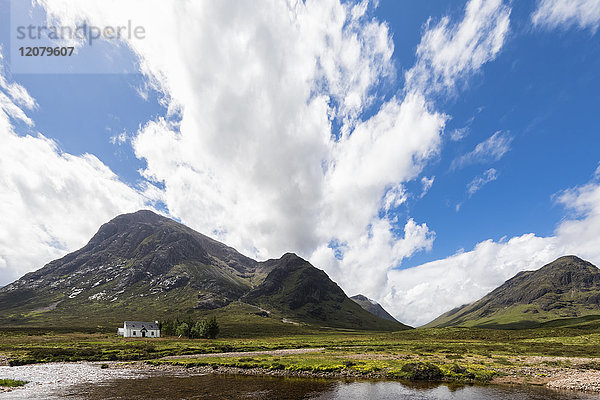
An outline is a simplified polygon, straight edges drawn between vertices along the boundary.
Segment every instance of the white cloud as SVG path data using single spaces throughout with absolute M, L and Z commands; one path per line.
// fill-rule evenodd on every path
M 0 109 L 5 116 L 15 120 L 19 120 L 30 126 L 34 125 L 33 121 L 28 117 L 21 107 L 31 110 L 37 107 L 37 103 L 35 101 L 29 94 L 26 89 L 14 82 L 8 82 L 5 76 L 5 70 L 4 59 L 2 53 L 2 46 L 0 46 Z
M 540 0 L 536 9 L 531 16 L 534 25 L 551 29 L 560 27 L 569 28 L 575 25 L 582 29 L 588 28 L 595 32 L 598 28 L 600 24 L 600 0 Z
M 449 17 L 444 17 L 435 27 L 429 27 L 430 21 L 417 49 L 418 60 L 415 66 L 408 71 L 405 77 L 409 88 L 418 88 L 425 91 L 454 91 L 456 85 L 473 73 L 479 71 L 483 64 L 492 60 L 496 57 L 503 45 L 509 30 L 510 8 L 503 4 L 502 0 L 472 0 L 467 3 L 464 19 L 458 24 L 452 24 Z
M 112 171 L 92 154 L 77 156 L 61 152 L 56 143 L 40 134 L 36 136 L 19 136 L 15 132 L 10 119 L 30 120 L 23 110 L 0 90 L 0 205 L 0 218 L 2 225 L 0 232 L 0 284 L 6 284 L 25 273 L 39 268 L 48 262 L 84 245 L 102 224 L 119 213 L 143 208 L 150 199 L 148 195 L 155 195 L 149 186 L 147 195 L 122 183 Z M 15 83 L 8 83 L 0 70 L 0 79 L 2 90 L 6 90 L 15 102 L 32 109 L 35 103 L 24 88 Z
M 467 252 L 461 251 L 450 257 L 405 270 L 394 270 L 389 273 L 387 294 L 381 303 L 401 320 L 417 325 L 426 323 L 443 313 L 455 307 L 472 302 L 477 300 L 522 270 L 534 270 L 563 255 L 574 254 L 600 266 L 600 183 L 593 182 L 567 190 L 559 194 L 557 201 L 573 214 L 560 223 L 552 236 L 540 237 L 531 233 L 496 242 L 491 239 L 478 243 L 472 251 Z
M 141 191 L 125 185 L 93 155 L 74 156 L 63 153 L 46 137 L 16 136 L 9 123 L 11 117 L 34 125 L 23 110 L 35 107 L 25 94 L 2 85 L 0 129 L 0 201 L 7 206 L 0 213 L 5 229 L 0 237 L 0 267 L 9 275 L 39 267 L 42 262 L 79 247 L 103 221 L 118 213 L 142 207 L 146 201 L 159 198 L 173 214 L 196 229 L 216 237 L 250 255 L 261 257 L 278 256 L 285 251 L 296 251 L 324 269 L 350 294 L 360 292 L 379 301 L 401 320 L 413 324 L 424 323 L 452 307 L 475 300 L 521 270 L 536 268 L 562 254 L 573 253 L 600 263 L 600 185 L 596 182 L 562 192 L 557 198 L 572 214 L 549 238 L 526 234 L 507 240 L 480 242 L 473 250 L 410 269 L 390 270 L 418 251 L 431 249 L 435 235 L 424 222 L 400 221 L 384 212 L 405 202 L 404 184 L 419 177 L 425 164 L 439 152 L 442 131 L 449 117 L 433 107 L 430 96 L 458 90 L 468 77 L 497 56 L 508 34 L 510 9 L 500 1 L 470 0 L 461 22 L 443 18 L 437 25 L 427 26 L 418 47 L 416 65 L 406 73 L 406 90 L 381 105 L 375 89 L 382 80 L 394 78 L 391 57 L 393 49 L 388 26 L 369 16 L 366 4 L 342 5 L 335 1 L 283 1 L 247 2 L 204 2 L 41 0 L 45 7 L 63 20 L 85 19 L 98 25 L 131 19 L 146 28 L 147 39 L 130 43 L 151 86 L 162 91 L 169 115 L 144 124 L 132 141 L 137 156 L 148 163 L 141 173 L 149 180 L 164 183 L 164 192 L 151 186 Z M 498 160 L 510 149 L 511 136 L 499 131 L 457 162 L 461 165 Z M 342 122 L 342 136 L 333 140 L 333 119 Z M 377 110 L 370 119 L 361 118 L 366 105 Z M 338 259 L 331 243 L 337 243 L 343 259 Z M 424 191 L 430 180 L 421 180 Z
M 464 127 L 462 128 L 458 128 L 451 131 L 449 136 L 452 141 L 459 141 L 466 137 L 469 133 L 469 129 L 468 127 Z
M 593 183 L 563 192 L 558 198 L 574 215 L 561 223 L 550 238 L 526 234 L 508 240 L 480 242 L 473 250 L 410 269 L 390 270 L 412 254 L 432 248 L 435 235 L 425 223 L 379 214 L 405 202 L 404 183 L 419 177 L 425 164 L 439 152 L 442 131 L 448 117 L 431 105 L 431 95 L 455 91 L 468 77 L 497 56 L 508 34 L 510 9 L 500 1 L 469 1 L 462 21 L 443 20 L 426 28 L 418 48 L 416 65 L 407 72 L 405 90 L 385 103 L 377 104 L 376 85 L 384 79 L 394 79 L 391 58 L 393 47 L 388 26 L 365 14 L 365 3 L 344 6 L 334 1 L 261 2 L 262 9 L 249 2 L 102 2 L 45 0 L 45 7 L 66 19 L 86 18 L 96 23 L 132 18 L 147 29 L 147 39 L 131 44 L 150 83 L 164 93 L 170 116 L 180 115 L 180 121 L 164 118 L 146 122 L 132 141 L 137 156 L 148 162 L 142 173 L 147 179 L 164 183 L 165 191 L 151 195 L 162 199 L 172 214 L 196 229 L 215 236 L 246 253 L 260 257 L 278 256 L 285 251 L 296 251 L 324 269 L 350 294 L 361 292 L 379 301 L 401 320 L 413 324 L 424 323 L 452 307 L 475 300 L 521 270 L 536 268 L 563 254 L 574 253 L 599 263 L 600 185 Z M 48 242 L 35 259 L 48 259 L 60 248 L 72 248 L 110 214 L 139 207 L 146 199 L 122 183 L 93 156 L 76 157 L 60 153 L 46 138 L 18 137 L 12 133 L 4 135 L 19 145 L 28 139 L 36 149 L 32 176 L 11 168 L 9 197 L 2 203 L 19 205 L 21 193 L 28 193 L 33 204 L 21 203 L 20 216 L 33 209 L 35 217 L 27 219 L 18 243 Z M 457 166 L 499 160 L 510 148 L 512 136 L 499 131 L 458 161 Z M 19 186 L 48 171 L 38 165 L 55 162 L 75 200 L 64 204 L 62 186 L 50 178 L 47 188 Z M 70 237 L 61 218 L 73 208 L 81 233 Z M 110 205 L 100 213 L 85 210 L 96 198 L 88 194 L 97 190 L 101 193 L 99 203 Z M 0 265 L 16 265 L 16 256 L 29 250 L 22 246 L 0 260 Z M 332 140 L 333 119 L 343 122 L 342 136 Z M 48 193 L 49 205 L 62 211 L 51 213 L 41 198 L 30 193 Z M 360 117 L 365 106 L 375 106 L 375 115 L 363 121 Z M 28 118 L 11 101 L 11 118 Z M 338 260 L 329 243 L 337 243 L 344 259 Z M 0 250 L 9 249 L 5 238 L 0 238 Z M 89 178 L 89 182 L 80 183 L 79 171 Z M 104 189 L 119 195 L 103 198 Z M 99 221 L 81 217 L 93 214 Z M 424 191 L 430 180 L 422 181 Z
M 476 147 L 470 152 L 459 157 L 452 162 L 450 167 L 452 170 L 476 163 L 487 163 L 497 161 L 505 155 L 510 150 L 510 146 L 513 139 L 507 132 L 498 131 L 484 141 L 476 145 Z
M 128 138 L 128 134 L 124 131 L 120 133 L 112 136 L 111 136 L 109 140 L 111 144 L 116 145 L 121 145 L 127 142 Z
M 5 77 L 4 64 L 3 65 L 4 59 L 2 53 L 2 46 L 0 46 L 0 87 L 4 93 L 2 93 L 3 97 L 2 102 L 4 111 L 14 116 L 19 115 L 18 118 L 31 125 L 32 122 L 26 118 L 24 120 L 24 114 L 19 108 L 20 114 L 16 109 L 20 106 L 27 108 L 26 109 L 31 110 L 37 108 L 37 103 L 31 96 L 24 87 L 14 82 L 8 82 Z M 9 101 L 16 103 L 11 105 L 10 106 Z
M 450 91 L 498 54 L 507 33 L 510 10 L 499 1 L 469 1 L 462 21 L 454 22 L 445 17 L 439 24 L 425 30 L 414 67 L 408 72 L 406 89 L 383 104 L 376 92 L 377 84 L 395 77 L 391 60 L 393 45 L 388 26 L 369 15 L 367 2 L 343 5 L 336 1 L 295 1 L 233 2 L 104 1 L 100 3 L 76 0 L 45 0 L 41 1 L 54 16 L 72 22 L 83 18 L 101 27 L 131 18 L 146 28 L 146 39 L 129 43 L 151 85 L 164 93 L 170 116 L 180 115 L 178 122 L 162 118 L 146 123 L 132 140 L 135 153 L 148 164 L 142 172 L 147 179 L 164 183 L 164 201 L 172 214 L 197 230 L 213 235 L 246 253 L 260 258 L 280 256 L 284 251 L 296 251 L 327 271 L 348 292 L 361 291 L 372 298 L 382 298 L 388 270 L 416 252 L 431 248 L 435 235 L 426 224 L 379 214 L 381 210 L 403 203 L 403 183 L 417 179 L 426 163 L 439 152 L 442 131 L 448 116 L 434 109 L 429 97 L 434 87 Z M 342 243 L 343 260 L 339 261 L 329 243 Z M 332 130 L 334 120 L 343 123 L 339 138 Z M 377 112 L 366 120 L 362 111 L 368 106 Z M 402 236 L 393 232 L 400 227 Z
M 422 198 L 425 196 L 432 186 L 434 182 L 435 178 L 435 176 L 433 176 L 429 178 L 425 177 L 422 177 L 421 181 L 422 187 L 422 192 L 419 197 Z
M 387 192 L 383 198 L 382 202 L 383 204 L 382 208 L 387 212 L 391 209 L 399 206 L 406 202 L 408 197 L 404 188 L 402 185 L 399 185 L 394 187 L 387 191 Z
M 470 197 L 482 188 L 486 184 L 496 180 L 498 176 L 496 169 L 490 168 L 480 175 L 474 178 L 467 186 L 467 191 Z

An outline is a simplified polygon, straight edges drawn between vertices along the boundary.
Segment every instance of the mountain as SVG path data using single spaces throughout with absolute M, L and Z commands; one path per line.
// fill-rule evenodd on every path
M 535 271 L 526 271 L 520 272 L 502 285 L 474 303 L 456 308 L 442 315 L 424 327 L 463 326 L 497 328 L 522 328 L 542 326 L 558 326 L 596 320 L 595 316 L 600 316 L 600 270 L 590 263 L 575 256 L 563 256 Z
M 350 297 L 350 299 L 357 303 L 365 310 L 378 317 L 392 321 L 398 321 L 394 317 L 387 312 L 381 305 L 374 301 L 361 294 Z
M 356 329 L 399 330 L 407 326 L 375 317 L 352 302 L 326 274 L 294 254 L 289 253 L 278 259 L 259 262 L 241 254 L 234 249 L 195 231 L 173 220 L 148 211 L 139 211 L 134 213 L 121 215 L 103 225 L 85 246 L 0 289 L 0 324 L 9 325 L 106 326 L 126 320 L 146 320 L 213 315 L 237 325 L 239 329 L 266 324 L 275 329 L 287 322 Z

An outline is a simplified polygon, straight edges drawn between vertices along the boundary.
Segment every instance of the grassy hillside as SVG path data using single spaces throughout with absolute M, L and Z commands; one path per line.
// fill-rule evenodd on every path
M 555 326 L 565 326 L 571 321 L 579 321 L 586 316 L 591 321 L 600 315 L 600 270 L 591 264 L 574 256 L 564 256 L 536 271 L 523 271 L 478 301 L 449 311 L 428 324 L 424 327 L 439 327 L 456 326 L 507 329 L 518 329 L 538 327 L 548 324 Z
M 297 321 L 304 321 L 317 326 L 328 326 L 352 329 L 379 330 L 396 330 L 409 329 L 409 327 L 395 321 L 390 321 L 376 316 L 364 310 L 360 305 L 348 298 L 340 287 L 329 279 L 323 271 L 314 268 L 309 263 L 293 254 L 288 253 L 278 260 L 278 265 L 273 268 L 262 284 L 247 294 L 243 299 L 270 310 L 276 310 L 283 314 L 295 317 Z

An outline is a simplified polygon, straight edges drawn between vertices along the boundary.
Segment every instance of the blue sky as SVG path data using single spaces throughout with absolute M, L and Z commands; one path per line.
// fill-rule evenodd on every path
M 12 132 L 19 138 L 41 134 L 56 143 L 58 155 L 94 156 L 117 176 L 109 179 L 123 193 L 121 199 L 96 209 L 80 205 L 77 189 L 70 192 L 76 205 L 63 211 L 74 216 L 95 216 L 74 235 L 48 230 L 43 208 L 28 211 L 41 214 L 29 222 L 46 232 L 28 239 L 51 243 L 25 265 L 15 265 L 17 254 L 1 250 L 10 279 L 86 242 L 95 223 L 139 206 L 154 207 L 257 258 L 277 257 L 282 250 L 298 252 L 334 277 L 350 295 L 364 290 L 409 323 L 428 322 L 402 309 L 402 303 L 415 301 L 413 292 L 428 271 L 456 272 L 454 290 L 464 290 L 461 274 L 480 263 L 491 278 L 473 281 L 463 300 L 473 300 L 520 269 L 537 267 L 564 251 L 574 250 L 594 261 L 593 243 L 581 249 L 565 239 L 566 221 L 586 222 L 585 233 L 598 228 L 586 194 L 596 189 L 595 172 L 599 165 L 600 47 L 596 0 L 575 1 L 588 12 L 563 16 L 547 12 L 562 1 L 516 2 L 493 1 L 488 12 L 477 2 L 436 1 L 400 2 L 381 0 L 377 6 L 369 5 L 364 16 L 341 26 L 339 52 L 315 50 L 318 63 L 334 65 L 342 80 L 326 68 L 316 76 L 311 96 L 297 103 L 290 93 L 301 93 L 306 82 L 289 81 L 306 70 L 285 75 L 302 62 L 293 58 L 314 50 L 310 42 L 287 56 L 294 63 L 270 69 L 291 42 L 279 44 L 271 38 L 272 54 L 256 43 L 263 36 L 254 36 L 238 56 L 238 42 L 224 42 L 231 31 L 218 24 L 203 37 L 181 39 L 176 29 L 152 16 L 153 6 L 136 14 L 135 3 L 123 13 L 145 25 L 149 38 L 113 53 L 124 59 L 112 62 L 136 65 L 141 60 L 148 66 L 133 73 L 89 73 L 110 43 L 95 48 L 96 58 L 83 58 L 82 73 L 19 73 L 11 70 L 12 47 L 8 1 L 2 0 L 0 39 L 4 55 L 6 80 L 22 86 L 38 105 L 25 110 L 32 124 L 11 116 Z M 417 49 L 442 51 L 424 39 L 447 19 L 447 41 L 458 40 L 457 30 L 466 23 L 467 3 L 475 9 L 474 20 L 497 16 L 498 26 L 483 21 L 473 42 L 494 36 L 502 42 L 498 49 L 482 48 L 483 60 L 459 62 L 460 54 L 453 55 L 457 70 L 449 87 L 434 90 L 438 65 Z M 413 92 L 425 100 L 416 119 L 437 116 L 419 134 L 419 125 L 399 121 L 390 136 L 380 170 L 360 162 L 379 159 L 376 152 L 355 156 L 366 144 L 354 146 L 360 135 L 378 135 L 375 122 L 390 105 L 394 120 Z M 120 14 L 90 6 L 61 16 L 60 0 L 45 7 L 64 21 L 83 15 L 100 25 Z M 257 17 L 256 21 L 291 41 L 298 37 L 285 26 Z M 355 65 L 344 63 L 353 36 L 363 43 Z M 513 251 L 509 240 L 531 233 L 533 246 Z M 327 128 L 340 142 L 315 145 L 316 132 Z M 328 96 L 330 127 L 326 117 L 310 119 L 322 111 L 317 94 Z M 407 82 L 408 71 L 418 71 L 426 76 L 425 85 Z M 371 43 L 368 28 L 388 37 L 388 42 Z M 382 207 L 386 193 L 399 193 L 388 208 Z M 305 160 L 321 159 L 324 176 Z M 480 257 L 480 243 L 490 240 L 493 248 Z M 368 79 L 366 86 L 351 72 L 360 68 Z M 251 16 L 238 33 L 254 32 Z M 239 16 L 220 13 L 214 14 L 234 23 Z M 506 31 L 499 32 L 502 17 L 511 20 Z M 423 180 L 435 177 L 430 188 L 423 194 Z M 363 274 L 377 277 L 362 289 Z M 25 194 L 6 188 L 5 198 Z M 301 125 L 320 127 L 312 131 L 295 131 Z M 357 92 L 360 98 L 358 107 L 348 99 Z M 440 283 L 431 283 L 425 290 L 434 290 Z M 399 276 L 410 284 L 393 283 Z M 350 15 L 351 2 L 341 8 Z M 308 4 L 305 17 L 317 6 Z M 246 60 L 236 66 L 231 60 Z
M 415 202 L 411 212 L 417 219 L 436 220 L 436 244 L 430 253 L 415 255 L 405 266 L 417 264 L 449 255 L 460 248 L 469 249 L 484 238 L 498 239 L 531 232 L 544 236 L 550 235 L 564 215 L 564 209 L 553 201 L 552 196 L 568 187 L 585 184 L 598 166 L 600 142 L 597 113 L 600 102 L 600 42 L 597 35 L 589 30 L 570 29 L 547 32 L 532 29 L 529 18 L 535 4 L 513 4 L 511 36 L 497 59 L 485 66 L 481 74 L 469 82 L 469 88 L 455 98 L 441 100 L 443 110 L 453 116 L 445 131 L 467 127 L 469 135 L 459 143 L 446 142 L 439 161 L 425 168 L 426 175 L 436 175 L 436 181 L 428 196 Z M 507 132 L 514 138 L 509 152 L 497 162 L 474 164 L 455 172 L 447 172 L 452 160 L 467 152 L 498 130 Z M 490 167 L 498 170 L 498 178 L 469 198 L 464 189 L 470 180 Z M 457 203 L 463 203 L 459 211 L 454 211 Z

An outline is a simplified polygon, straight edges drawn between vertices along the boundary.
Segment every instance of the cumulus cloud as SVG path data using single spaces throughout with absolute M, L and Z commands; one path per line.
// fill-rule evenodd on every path
M 560 27 L 565 28 L 576 26 L 582 29 L 588 28 L 595 32 L 600 24 L 600 0 L 540 0 L 536 9 L 531 16 L 534 25 L 548 29 L 552 29 Z
M 498 175 L 496 169 L 490 168 L 480 175 L 474 178 L 467 186 L 467 190 L 469 197 L 470 197 L 478 191 L 485 185 L 497 179 Z
M 414 67 L 407 72 L 405 89 L 383 102 L 377 92 L 378 84 L 394 79 L 393 44 L 387 24 L 372 17 L 368 2 L 342 4 L 336 1 L 294 1 L 234 2 L 105 1 L 101 3 L 73 0 L 40 0 L 52 17 L 69 24 L 83 19 L 100 26 L 132 18 L 146 29 L 146 39 L 128 43 L 140 60 L 141 69 L 152 87 L 163 92 L 169 115 L 145 123 L 132 140 L 136 156 L 147 163 L 142 173 L 147 180 L 164 184 L 163 200 L 170 213 L 195 229 L 214 236 L 248 254 L 260 258 L 277 257 L 286 251 L 296 251 L 327 271 L 349 293 L 360 291 L 373 298 L 381 298 L 389 270 L 416 252 L 431 248 L 435 235 L 425 223 L 399 219 L 387 210 L 403 203 L 405 182 L 418 179 L 426 162 L 440 152 L 441 135 L 448 116 L 433 107 L 431 95 L 436 91 L 451 91 L 498 54 L 508 31 L 510 9 L 497 0 L 468 2 L 463 20 L 453 21 L 447 18 L 425 28 Z M 372 116 L 363 114 L 366 109 L 375 110 Z
M 477 244 L 474 249 L 468 252 L 461 251 L 450 257 L 425 264 L 414 268 L 389 272 L 387 293 L 382 302 L 398 318 L 416 325 L 424 324 L 455 307 L 472 302 L 477 300 L 522 270 L 535 270 L 563 255 L 574 254 L 600 266 L 600 185 L 596 180 L 586 184 L 563 191 L 556 196 L 557 203 L 565 207 L 570 216 L 558 225 L 552 236 L 540 237 L 530 233 L 500 241 L 486 240 Z
M 499 131 L 484 141 L 476 145 L 476 147 L 470 152 L 459 157 L 452 162 L 450 168 L 453 170 L 469 165 L 479 163 L 487 163 L 497 161 L 503 157 L 510 149 L 510 146 L 513 139 L 507 132 Z
M 417 49 L 415 65 L 405 73 L 406 86 L 396 96 L 382 102 L 376 92 L 379 82 L 395 78 L 391 60 L 393 46 L 387 24 L 370 17 L 367 2 L 341 4 L 336 1 L 267 1 L 259 3 L 240 1 L 202 2 L 118 1 L 39 0 L 53 16 L 67 22 L 86 20 L 98 25 L 113 24 L 132 18 L 147 29 L 146 40 L 127 43 L 138 57 L 149 86 L 163 92 L 168 115 L 145 123 L 131 140 L 136 155 L 147 163 L 141 172 L 148 181 L 162 183 L 165 189 L 157 194 L 172 214 L 196 229 L 216 237 L 250 255 L 262 258 L 277 257 L 284 251 L 296 251 L 324 269 L 350 294 L 361 292 L 379 301 L 401 320 L 417 326 L 456 306 L 474 301 L 521 270 L 536 268 L 563 254 L 573 253 L 599 263 L 600 186 L 596 181 L 560 193 L 556 198 L 571 214 L 549 238 L 528 234 L 501 241 L 485 240 L 472 250 L 410 269 L 391 269 L 416 252 L 431 249 L 435 236 L 426 223 L 409 218 L 400 221 L 390 210 L 406 201 L 405 182 L 418 179 L 426 163 L 439 152 L 442 131 L 449 117 L 431 105 L 437 95 L 457 92 L 468 78 L 498 55 L 509 31 L 510 9 L 499 0 L 470 0 L 460 21 L 444 17 L 436 24 L 429 20 Z M 27 138 L 42 148 L 39 159 L 46 157 L 62 166 L 75 188 L 80 188 L 72 162 L 88 168 L 94 184 L 115 186 L 110 189 L 119 193 L 105 214 L 143 203 L 137 191 L 123 185 L 93 156 L 74 157 L 60 153 L 48 138 Z M 512 136 L 498 131 L 471 152 L 457 159 L 455 167 L 498 160 L 510 149 Z M 46 235 L 43 230 L 61 221 L 27 220 L 42 238 L 59 239 L 62 234 Z M 11 100 L 6 112 L 13 118 L 28 118 Z M 32 178 L 18 177 L 11 192 L 19 193 L 18 183 Z M 36 233 L 24 233 L 22 242 L 31 237 L 38 241 Z M 366 106 L 375 111 L 372 116 L 362 115 Z M 49 190 L 51 200 L 58 196 L 59 189 Z M 422 181 L 424 191 L 430 180 Z
M 146 188 L 132 188 L 122 183 L 110 169 L 94 156 L 90 154 L 75 156 L 61 151 L 55 142 L 41 134 L 21 136 L 15 132 L 12 120 L 31 121 L 20 106 L 35 108 L 35 102 L 23 87 L 13 82 L 8 83 L 5 76 L 0 73 L 0 205 L 0 218 L 2 225 L 0 232 L 0 284 L 6 284 L 25 273 L 39 268 L 47 262 L 84 245 L 102 223 L 122 212 L 139 209 L 152 202 L 154 194 L 150 185 Z

